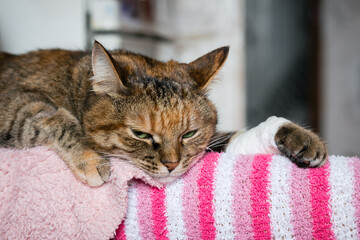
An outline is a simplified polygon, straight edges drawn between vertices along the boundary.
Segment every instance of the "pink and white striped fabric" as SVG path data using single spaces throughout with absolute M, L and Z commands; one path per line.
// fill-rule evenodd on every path
M 140 181 L 132 181 L 128 193 L 129 198 L 127 215 L 115 234 L 117 239 L 360 239 L 360 159 L 332 156 L 324 167 L 315 169 L 301 169 L 282 156 L 274 155 L 236 155 L 212 153 L 207 155 L 183 177 L 161 189 L 151 187 Z
M 151 187 L 160 185 L 138 168 L 123 162 L 113 160 L 112 178 L 109 182 L 98 188 L 91 188 L 77 181 L 64 162 L 52 150 L 43 147 L 22 150 L 10 149 L 0 149 L 0 239 L 108 239 L 114 237 L 120 239 L 292 239 L 360 239 L 360 159 L 354 158 L 331 156 L 328 164 L 319 169 L 300 169 L 283 157 L 275 155 L 237 155 L 211 153 L 206 155 L 181 178 L 163 188 Z M 134 178 L 142 180 L 130 180 Z

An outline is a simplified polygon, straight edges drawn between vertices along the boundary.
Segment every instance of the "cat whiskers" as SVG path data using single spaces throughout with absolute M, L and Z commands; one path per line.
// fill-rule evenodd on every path
M 217 147 L 219 147 L 225 146 L 229 143 L 227 143 L 229 139 L 234 135 L 232 134 L 223 134 L 225 135 L 216 136 L 216 138 L 212 139 L 209 143 L 206 148 L 209 149 Z
M 212 139 L 211 140 L 208 145 L 209 145 L 215 142 L 219 141 L 223 141 L 227 140 L 233 136 L 233 134 L 221 134 L 223 135 L 219 135 L 215 137 Z
M 212 149 L 226 146 L 229 144 L 226 143 L 217 143 L 219 144 L 215 144 L 207 147 L 206 149 L 210 151 L 214 151 Z

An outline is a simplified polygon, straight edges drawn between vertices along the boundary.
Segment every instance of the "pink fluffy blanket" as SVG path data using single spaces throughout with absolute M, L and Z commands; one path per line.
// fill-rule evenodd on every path
M 44 147 L 39 147 L 27 150 L 20 150 L 0 149 L 0 239 L 109 239 L 114 236 L 116 229 L 124 218 L 127 208 L 127 199 L 128 181 L 134 178 L 138 178 L 151 185 L 160 186 L 142 171 L 128 164 L 115 161 L 112 165 L 113 169 L 112 178 L 110 182 L 98 188 L 91 188 L 76 180 L 64 162 L 52 151 Z
M 119 239 L 289 239 L 358 239 L 360 235 L 360 159 L 331 156 L 328 164 L 318 169 L 299 169 L 287 159 L 276 155 L 238 155 L 209 153 L 181 178 L 162 188 L 148 176 L 141 171 L 124 163 L 114 162 L 112 180 L 101 187 L 93 188 L 84 185 L 76 180 L 63 162 L 51 151 L 43 147 L 26 150 L 18 150 L 0 149 L 0 239 L 108 239 L 112 237 Z M 142 180 L 130 180 L 136 178 Z

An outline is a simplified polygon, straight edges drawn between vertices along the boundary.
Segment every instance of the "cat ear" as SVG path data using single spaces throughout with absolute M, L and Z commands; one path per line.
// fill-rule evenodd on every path
M 220 69 L 224 63 L 228 55 L 229 51 L 229 47 L 225 47 L 219 48 L 208 53 L 194 61 L 188 64 L 190 67 L 189 72 L 190 76 L 195 80 L 199 88 L 203 89 L 207 87 L 211 80 L 216 74 Z
M 123 83 L 115 67 L 111 56 L 106 50 L 99 42 L 95 41 L 93 45 L 92 52 L 92 68 L 94 76 L 93 75 L 92 81 L 93 89 L 96 94 L 107 94 L 114 97 L 119 95 L 119 93 L 126 90 L 126 88 Z

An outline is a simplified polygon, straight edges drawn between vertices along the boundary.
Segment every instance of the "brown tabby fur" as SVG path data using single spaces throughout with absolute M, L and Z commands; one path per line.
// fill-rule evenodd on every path
M 110 178 L 110 163 L 108 158 L 113 156 L 133 164 L 163 182 L 167 182 L 183 174 L 203 153 L 207 146 L 219 151 L 224 149 L 233 133 L 216 133 L 217 115 L 215 107 L 208 99 L 206 93 L 207 85 L 226 60 L 229 48 L 225 47 L 217 49 L 188 64 L 179 63 L 174 61 L 162 62 L 137 54 L 121 50 L 108 53 L 99 43 L 95 41 L 92 53 L 79 51 L 51 50 L 36 51 L 16 56 L 0 52 L 0 146 L 7 147 L 22 148 L 45 145 L 55 150 L 66 163 L 78 179 L 92 186 L 98 186 Z M 325 163 L 327 156 L 327 146 L 314 134 L 290 122 L 281 127 L 274 138 L 280 151 L 299 165 L 310 166 L 320 166 Z M 140 131 L 146 134 L 144 139 L 135 133 Z M 192 136 L 184 137 L 193 131 L 197 131 Z
M 92 53 L 78 51 L 48 50 L 37 51 L 18 56 L 0 53 L 0 145 L 8 147 L 31 147 L 39 145 L 47 145 L 56 151 L 80 180 L 94 186 L 99 185 L 108 180 L 110 175 L 110 164 L 107 157 L 116 156 L 131 162 L 157 178 L 163 177 L 181 163 L 182 169 L 178 175 L 186 171 L 194 158 L 201 155 L 214 134 L 217 118 L 215 107 L 206 97 L 205 87 L 226 60 L 228 47 L 218 49 L 189 64 L 183 64 L 173 61 L 165 63 L 125 51 L 115 51 L 110 54 L 96 41 Z M 133 134 L 131 129 L 151 134 L 152 138 L 140 139 Z M 182 135 L 194 130 L 198 130 L 193 137 L 182 139 Z

